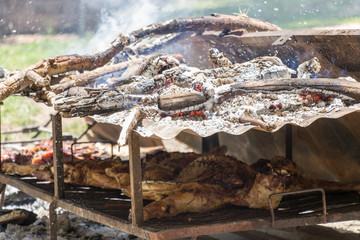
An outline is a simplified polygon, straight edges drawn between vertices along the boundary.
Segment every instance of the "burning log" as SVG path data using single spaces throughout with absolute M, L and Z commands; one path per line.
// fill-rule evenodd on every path
M 74 71 L 82 72 L 99 68 L 107 63 L 126 46 L 130 44 L 130 38 L 121 34 L 120 37 L 113 42 L 110 48 L 103 52 L 90 55 L 81 56 L 77 55 L 60 56 L 42 61 L 12 76 L 5 82 L 0 82 L 0 101 L 2 101 L 11 95 L 20 91 L 30 86 L 35 84 L 35 90 L 44 86 L 49 86 L 50 82 L 55 79 L 55 76 L 59 74 L 70 73 Z M 144 29 L 138 31 L 134 31 L 131 35 L 137 39 L 142 38 L 154 34 L 164 34 L 176 31 L 198 31 L 202 32 L 206 30 L 215 30 L 228 32 L 235 29 L 243 28 L 249 31 L 264 31 L 281 30 L 276 26 L 259 20 L 246 17 L 240 17 L 215 14 L 210 17 L 188 18 L 174 20 L 164 24 L 152 25 Z M 129 62 L 126 65 L 110 67 L 80 76 L 71 76 L 64 79 L 62 84 L 57 86 L 53 86 L 53 92 L 58 93 L 65 90 L 69 87 L 84 84 L 102 73 L 109 74 L 113 71 L 119 71 L 132 65 L 138 65 L 141 60 L 140 58 L 133 63 Z M 131 75 L 138 75 L 135 70 Z M 43 95 L 49 95 L 47 92 Z M 70 83 L 63 83 L 70 81 Z
M 291 91 L 297 89 L 304 89 L 323 90 L 330 91 L 334 93 L 338 93 L 338 96 L 341 95 L 348 97 L 348 100 L 352 99 L 359 103 L 360 99 L 360 84 L 357 82 L 353 82 L 346 80 L 339 79 L 317 78 L 308 79 L 300 78 L 293 78 L 289 79 L 284 79 L 269 81 L 260 81 L 254 82 L 236 83 L 231 85 L 231 89 L 235 92 L 239 91 L 245 93 L 253 91 L 257 92 L 260 91 L 278 92 L 285 91 Z
M 132 33 L 134 41 L 130 41 L 128 37 L 121 37 L 108 51 L 90 56 L 64 56 L 42 61 L 37 65 L 29 68 L 1 83 L 0 94 L 3 98 L 28 86 L 24 92 L 39 101 L 43 101 L 52 106 L 65 117 L 90 116 L 99 121 L 123 125 L 123 132 L 118 141 L 124 144 L 128 134 L 133 127 L 145 132 L 147 126 L 177 126 L 172 129 L 188 129 L 198 133 L 207 133 L 216 126 L 216 131 L 233 132 L 234 129 L 250 124 L 268 131 L 276 130 L 285 123 L 304 125 L 303 116 L 311 117 L 328 115 L 330 111 L 352 106 L 356 111 L 360 96 L 359 83 L 348 81 L 344 79 L 314 78 L 321 69 L 320 63 L 314 58 L 299 65 L 297 72 L 283 64 L 280 58 L 272 56 L 265 56 L 241 63 L 235 63 L 214 47 L 209 50 L 211 68 L 201 69 L 185 65 L 181 55 L 167 54 L 155 54 L 156 48 L 160 46 L 164 49 L 170 38 L 164 37 L 163 41 L 149 44 L 151 48 L 147 48 L 146 40 L 158 34 L 187 32 L 192 36 L 194 32 L 200 32 L 204 40 L 207 31 L 222 31 L 222 35 L 215 38 L 219 42 L 231 31 L 244 27 L 250 31 L 261 30 L 278 30 L 275 26 L 248 18 L 216 15 L 212 17 L 180 19 L 157 25 L 153 25 Z M 115 54 L 124 56 L 132 51 L 131 59 L 117 64 L 114 57 L 109 65 L 103 66 Z M 139 49 L 148 49 L 153 55 L 142 56 L 136 54 Z M 136 123 L 142 118 L 146 118 L 142 125 Z
M 146 67 L 150 65 L 150 62 L 154 60 L 154 58 L 159 57 L 159 55 L 141 56 L 135 59 L 120 63 L 101 67 L 95 69 L 95 70 L 82 73 L 83 74 L 77 74 L 71 75 L 62 79 L 60 83 L 51 86 L 51 90 L 56 94 L 63 92 L 72 87 L 84 85 L 88 85 L 94 83 L 98 84 L 104 83 L 110 86 L 116 86 L 131 83 L 131 76 L 142 75 L 145 70 L 146 72 Z M 178 60 L 179 62 L 184 63 L 185 61 L 181 55 L 174 54 L 170 56 Z M 153 74 L 157 74 L 154 71 Z
M 215 49 L 210 49 L 210 56 L 216 68 L 202 70 L 181 65 L 168 63 L 176 61 L 169 56 L 158 56 L 147 62 L 145 69 L 162 69 L 149 75 L 146 71 L 139 76 L 134 76 L 129 80 L 124 80 L 122 85 L 111 89 L 91 89 L 83 88 L 85 94 L 79 96 L 71 94 L 71 88 L 57 97 L 54 103 L 55 109 L 68 116 L 83 116 L 129 110 L 136 104 L 136 115 L 133 111 L 127 115 L 122 134 L 119 141 L 124 145 L 125 133 L 129 133 L 141 116 L 150 117 L 160 117 L 203 116 L 203 118 L 211 117 L 218 107 L 239 97 L 252 96 L 259 93 L 270 96 L 274 92 L 284 94 L 291 94 L 299 96 L 306 92 L 311 98 L 312 94 L 315 100 L 309 99 L 316 103 L 321 100 L 325 105 L 331 103 L 330 99 L 338 98 L 348 105 L 360 102 L 360 88 L 359 83 L 341 79 L 314 78 L 310 79 L 300 78 L 289 78 L 295 72 L 282 64 L 281 60 L 275 57 L 264 57 L 240 64 L 234 64 Z M 232 120 L 241 123 L 249 123 L 267 130 L 277 129 L 275 123 L 267 122 L 250 112 L 245 113 Z M 278 107 L 272 108 L 271 104 L 267 107 L 271 110 L 279 108 L 278 114 L 282 115 L 281 111 L 295 110 L 305 103 L 300 100 L 293 106 L 286 106 L 281 102 L 277 103 Z M 167 59 L 167 64 L 161 64 L 162 68 L 157 67 L 158 59 Z M 203 115 L 204 110 L 208 115 Z M 76 90 L 77 94 L 82 91 Z
M 33 213 L 24 209 L 14 209 L 12 210 L 2 210 L 0 213 L 0 224 L 7 224 L 9 223 L 22 225 L 20 224 L 28 224 L 35 221 L 36 219 L 36 214 Z
M 172 111 L 186 108 L 190 106 L 196 106 L 200 104 L 205 103 L 207 100 L 204 95 L 201 94 L 196 92 L 187 92 L 177 95 L 160 95 L 159 98 L 158 104 L 160 109 L 164 111 Z

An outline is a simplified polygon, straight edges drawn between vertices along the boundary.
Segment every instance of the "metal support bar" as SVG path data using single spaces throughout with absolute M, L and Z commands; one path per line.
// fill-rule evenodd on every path
M 326 201 L 325 191 L 321 188 L 316 188 L 314 189 L 310 189 L 295 191 L 280 193 L 275 193 L 270 195 L 268 200 L 269 206 L 270 211 L 272 219 L 272 228 L 275 228 L 275 215 L 274 210 L 272 206 L 272 198 L 278 196 L 283 196 L 301 194 L 313 192 L 321 192 L 322 196 L 323 210 L 323 223 L 327 223 L 327 219 L 326 214 L 327 214 Z
M 94 121 L 93 123 L 87 125 L 87 129 L 82 133 L 81 133 L 79 137 L 75 138 L 75 142 L 77 142 L 77 140 L 81 139 L 89 130 L 97 124 L 98 123 Z
M 5 196 L 6 185 L 5 183 L 1 183 L 0 190 L 0 210 L 1 210 L 4 204 Z M 1 160 L 2 154 L 1 150 L 2 146 L 1 133 L 1 123 L 2 125 L 1 118 L 1 105 L 3 105 L 2 101 L 1 103 L 0 101 L 0 173 L 1 171 L 1 165 L 2 161 Z
M 41 131 L 40 128 L 32 138 L 34 139 L 40 135 Z M 46 124 L 42 126 L 45 128 L 50 124 L 50 123 L 52 119 L 50 115 L 50 119 L 46 122 Z
M 54 196 L 57 198 L 64 198 L 64 179 L 63 158 L 63 150 L 62 129 L 62 120 L 60 114 L 55 114 L 57 115 L 52 115 L 52 119 L 53 141 L 53 155 L 54 177 Z
M 4 204 L 5 197 L 6 185 L 7 184 L 1 183 L 0 190 L 0 210 L 1 210 Z
M 290 160 L 294 159 L 293 158 L 293 148 L 292 144 L 293 140 L 292 133 L 292 125 L 288 125 L 290 124 L 286 125 L 286 129 L 285 144 L 285 157 Z
M 294 37 L 290 34 L 286 34 L 286 35 L 281 36 L 276 40 L 272 43 L 272 46 L 280 46 L 284 45 L 287 41 L 291 40 Z
M 57 203 L 56 201 L 52 201 L 50 204 L 49 209 L 49 221 L 50 235 L 50 239 L 53 240 L 57 240 L 57 212 L 56 214 Z
M 2 142 L 2 145 L 16 144 L 20 144 L 35 143 L 40 142 L 46 139 L 33 139 L 35 140 L 31 140 L 15 141 L 10 141 Z M 46 140 L 48 140 L 47 138 Z
M 143 208 L 142 185 L 142 179 L 141 164 L 140 153 L 139 136 L 136 132 L 132 131 L 128 139 L 129 153 L 129 165 L 130 175 L 131 197 L 131 216 L 133 225 L 139 225 L 143 224 Z
M 219 140 L 217 132 L 216 134 L 210 135 L 212 136 L 202 138 L 202 153 L 207 153 L 211 152 L 214 148 L 219 147 Z
M 2 145 L 2 141 L 1 137 L 2 139 L 1 131 L 1 127 L 2 123 L 1 118 L 2 117 L 1 112 L 1 107 L 3 104 L 3 102 L 0 102 L 0 173 L 2 168 L 1 167 L 2 160 L 1 162 L 2 151 L 1 153 Z

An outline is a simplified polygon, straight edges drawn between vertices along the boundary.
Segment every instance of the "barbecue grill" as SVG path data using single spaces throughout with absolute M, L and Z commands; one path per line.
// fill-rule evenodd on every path
M 83 217 L 147 239 L 163 239 L 187 237 L 195 237 L 201 235 L 258 229 L 291 227 L 329 222 L 358 219 L 360 212 L 359 194 L 353 192 L 345 194 L 325 194 L 322 189 L 314 189 L 286 193 L 282 194 L 286 196 L 277 210 L 256 210 L 232 206 L 214 211 L 202 213 L 187 213 L 167 219 L 153 219 L 143 222 L 143 205 L 149 203 L 142 200 L 141 185 L 141 169 L 139 139 L 139 134 L 146 137 L 156 135 L 164 139 L 172 138 L 181 132 L 186 132 L 197 137 L 202 137 L 203 145 L 203 151 L 209 151 L 219 141 L 218 134 L 222 129 L 207 129 L 206 133 L 190 129 L 172 126 L 161 129 L 154 123 L 139 125 L 132 130 L 128 136 L 131 189 L 131 199 L 123 195 L 118 191 L 92 187 L 76 186 L 64 184 L 61 111 L 52 116 L 52 129 L 54 148 L 54 183 L 46 183 L 31 177 L 11 176 L 1 173 L 0 180 L 3 184 L 9 184 L 30 195 L 44 200 L 50 203 L 50 219 L 51 239 L 56 239 L 56 214 L 55 209 L 59 207 Z M 260 56 L 278 55 L 289 68 L 313 57 L 318 57 L 324 69 L 333 69 L 330 73 L 321 72 L 322 76 L 335 78 L 342 76 L 345 65 L 347 75 L 359 79 L 359 61 L 358 57 L 360 30 L 333 30 L 329 31 L 321 30 L 298 31 L 246 32 L 221 35 L 221 40 L 218 31 L 199 34 L 192 39 L 194 48 L 190 56 L 185 52 L 180 52 L 189 63 L 195 65 L 200 64 L 205 65 L 209 63 L 197 57 L 207 55 L 207 51 L 215 42 L 217 47 L 229 56 L 230 60 L 242 62 Z M 299 132 L 300 127 L 284 122 L 276 126 L 277 134 L 281 133 L 283 141 L 276 143 L 288 159 L 293 159 L 293 131 Z M 351 121 L 358 118 L 360 107 L 358 103 L 351 108 L 343 108 L 328 114 L 325 118 L 336 119 L 345 116 L 346 120 L 345 129 L 353 127 Z M 238 128 L 224 130 L 226 134 L 245 135 L 249 136 L 255 130 L 267 130 L 257 126 L 245 124 Z M 166 50 L 168 54 L 177 53 L 170 51 L 175 45 L 188 40 L 191 34 L 185 31 L 184 35 L 176 36 L 177 40 L 166 44 L 164 48 L 154 47 L 151 51 L 155 53 Z M 96 114 L 91 115 L 96 121 L 114 123 L 109 115 Z M 319 116 L 314 116 L 303 121 L 301 126 L 307 126 L 319 119 Z M 140 48 L 139 54 L 149 54 L 149 49 Z M 269 196 L 269 203 L 271 207 L 271 199 L 275 196 Z M 131 220 L 129 220 L 129 212 L 131 208 Z M 141 41 L 137 41 L 137 46 L 141 45 Z M 337 57 L 335 61 L 331 60 L 333 56 Z M 65 112 L 66 117 L 72 116 Z

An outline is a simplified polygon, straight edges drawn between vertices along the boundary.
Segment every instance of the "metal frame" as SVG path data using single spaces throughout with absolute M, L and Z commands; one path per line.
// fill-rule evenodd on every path
M 293 131 L 293 126 L 288 124 L 285 127 L 285 157 L 290 160 L 293 160 L 293 146 L 292 148 L 293 140 L 293 135 L 292 137 Z
M 52 116 L 53 141 L 53 155 L 54 177 L 54 195 L 55 197 L 60 199 L 65 197 L 64 192 L 65 187 L 64 186 L 64 178 L 63 157 L 63 150 L 62 129 L 62 122 L 61 117 L 58 113 Z
M 280 196 L 284 196 L 302 194 L 315 192 L 319 192 L 322 194 L 323 212 L 323 223 L 326 223 L 327 221 L 326 212 L 327 212 L 325 191 L 324 190 L 320 188 L 315 188 L 317 189 L 312 189 L 293 191 L 289 192 L 277 193 L 271 194 L 268 199 L 269 207 L 271 215 L 272 221 L 272 228 L 275 228 L 275 216 L 274 209 L 272 205 L 272 199 L 275 197 Z
M 65 191 L 63 165 L 62 142 L 62 131 L 61 116 L 58 114 L 52 115 L 53 123 L 52 127 L 53 131 L 54 153 L 54 189 L 53 193 L 47 191 L 35 186 L 29 184 L 24 181 L 8 175 L 0 173 L 0 180 L 4 189 L 7 183 L 34 197 L 42 199 L 50 203 L 49 214 L 51 240 L 57 240 L 57 223 L 56 208 L 59 207 L 78 215 L 89 219 L 129 233 L 145 239 L 165 239 L 191 237 L 195 240 L 197 236 L 211 234 L 259 229 L 267 229 L 275 226 L 274 219 L 275 219 L 274 212 L 271 213 L 272 218 L 262 218 L 256 217 L 250 220 L 235 220 L 197 225 L 169 227 L 159 229 L 151 227 L 148 223 L 144 223 L 143 218 L 142 179 L 140 155 L 139 136 L 136 132 L 132 132 L 129 138 L 129 152 L 131 195 L 131 221 L 124 220 L 93 209 L 89 206 L 80 205 L 71 199 L 66 199 Z M 326 206 L 325 196 L 322 189 L 315 189 L 315 191 L 322 191 L 324 207 L 324 214 L 321 220 L 317 216 L 297 217 L 277 220 L 278 225 L 282 227 L 290 227 L 322 223 L 326 221 L 326 218 L 331 221 L 336 221 L 354 219 L 354 214 L 359 217 L 360 211 L 356 213 L 350 212 L 341 214 L 335 213 L 331 213 L 326 216 Z M 292 125 L 286 126 L 286 156 L 291 159 L 292 157 Z M 300 193 L 301 192 L 293 192 L 291 193 L 283 193 L 277 194 L 286 195 Z M 268 198 L 271 205 L 271 198 L 277 195 L 274 194 Z M 307 191 L 301 191 L 302 193 Z
M 130 176 L 131 198 L 131 214 L 132 224 L 136 226 L 142 225 L 144 221 L 143 216 L 143 208 L 142 185 L 142 173 L 141 166 L 140 151 L 139 136 L 136 132 L 132 131 L 128 139 L 129 153 L 129 166 Z

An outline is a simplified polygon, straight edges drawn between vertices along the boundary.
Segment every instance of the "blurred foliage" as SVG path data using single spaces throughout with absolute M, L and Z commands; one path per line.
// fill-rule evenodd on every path
M 12 96 L 4 100 L 3 106 L 1 106 L 1 130 L 10 130 L 19 129 L 23 127 L 36 126 L 43 126 L 50 118 L 50 114 L 49 109 L 44 106 L 44 104 L 36 103 L 31 99 L 25 97 L 19 96 Z M 79 118 L 73 118 L 71 119 L 63 119 L 63 131 L 72 134 L 75 138 L 85 131 L 87 127 L 84 120 Z M 33 133 L 21 134 L 16 134 L 2 135 L 1 137 L 2 141 L 6 139 L 7 140 L 20 140 L 31 139 L 31 137 L 35 135 L 34 131 Z M 42 133 L 36 138 L 50 138 L 52 134 L 46 133 Z M 51 129 L 51 124 L 46 127 Z
M 64 37 L 60 38 L 55 36 L 39 36 L 35 35 L 33 39 L 25 43 L 14 43 L 0 44 L 0 66 L 4 67 L 10 70 L 20 70 L 33 64 L 38 62 L 43 58 L 45 59 L 51 57 L 70 52 L 74 45 L 77 45 L 81 43 L 76 37 Z M 25 126 L 42 126 L 51 118 L 47 108 L 42 104 L 34 102 L 32 99 L 20 96 L 11 96 L 4 101 L 4 104 L 1 108 L 1 112 L 2 130 L 18 129 Z M 74 119 L 71 121 L 64 121 L 63 126 L 63 131 L 78 136 L 86 129 L 86 125 L 84 121 L 80 119 Z M 28 134 L 15 134 L 2 136 L 2 140 L 6 139 L 11 140 L 30 139 L 35 133 L 30 133 Z M 41 133 L 38 138 L 48 138 L 52 136 L 47 133 Z
M 2 125 L 6 127 L 6 126 L 10 125 L 17 126 L 28 126 L 34 124 L 39 120 L 37 116 L 41 110 L 39 106 L 35 104 L 28 104 L 29 99 L 19 96 L 11 96 L 4 101 L 4 105 L 1 107 Z
M 47 58 L 65 53 L 73 43 L 74 45 L 74 40 L 70 41 L 63 39 L 64 40 L 52 39 L 45 36 L 38 39 L 34 36 L 34 40 L 29 40 L 29 42 L 24 43 L 14 44 L 10 43 L 0 44 L 0 66 L 4 67 L 10 70 L 20 70 L 33 64 L 39 62 L 43 58 Z

